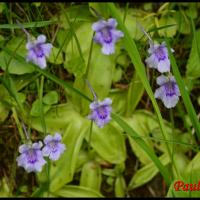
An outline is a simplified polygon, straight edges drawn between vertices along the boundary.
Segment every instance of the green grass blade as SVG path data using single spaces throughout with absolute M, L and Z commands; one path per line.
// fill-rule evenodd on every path
M 175 140 L 165 140 L 161 138 L 148 136 L 139 136 L 140 139 L 141 138 L 143 138 L 148 139 L 153 141 L 157 141 L 166 142 L 172 144 L 184 145 L 188 147 L 197 153 L 199 152 L 200 148 L 198 145 L 194 145 L 189 143 L 182 142 Z M 138 137 L 134 136 L 134 137 L 135 138 L 139 138 Z
M 170 24 L 168 25 L 162 26 L 150 29 L 151 30 L 147 31 L 148 33 L 153 32 L 164 29 L 172 27 L 178 25 L 176 24 Z
M 200 52 L 199 41 L 198 43 L 199 40 L 197 38 L 197 34 L 195 30 L 195 26 L 193 21 L 191 18 L 191 24 L 193 36 L 194 39 L 193 39 L 196 45 L 196 46 L 198 57 L 199 63 L 200 61 Z
M 85 59 L 84 61 L 83 53 L 81 49 L 81 46 L 77 37 L 72 23 L 71 23 L 69 18 L 67 14 L 61 5 L 60 6 L 60 7 L 62 11 L 64 14 L 69 26 L 71 31 L 72 31 L 72 34 L 74 37 L 78 50 L 83 63 L 85 64 Z
M 139 78 L 137 73 L 135 72 L 132 79 L 130 84 L 129 87 L 127 95 L 126 113 L 125 115 L 127 116 L 131 116 L 131 115 L 139 103 L 140 99 L 141 99 L 144 92 L 144 87 L 141 83 L 141 82 L 140 78 Z
M 141 60 L 140 55 L 138 51 L 135 43 L 129 34 L 129 33 L 125 26 L 124 25 L 119 13 L 114 4 L 115 3 L 107 3 L 108 7 L 109 6 L 112 16 L 117 19 L 119 26 L 119 28 L 123 31 L 124 35 L 124 39 L 123 40 L 125 49 L 126 49 L 139 76 L 143 85 L 144 85 L 145 89 L 151 100 L 158 118 L 158 119 L 163 136 L 164 139 L 168 139 L 165 129 L 162 117 L 158 106 L 156 101 L 152 90 L 146 75 L 145 68 L 145 67 Z M 171 157 L 171 153 L 168 144 L 166 144 L 166 148 L 170 157 Z
M 70 90 L 74 92 L 85 99 L 89 101 L 93 101 L 91 99 L 82 93 L 82 92 L 75 88 L 71 85 L 63 80 L 60 79 L 47 71 L 43 70 L 36 66 L 37 70 L 38 71 L 46 77 L 50 79 L 51 80 L 64 88 L 68 88 Z
M 41 123 L 43 130 L 43 135 L 45 136 L 47 135 L 46 126 L 44 113 L 43 106 L 43 97 L 44 81 L 44 77 L 42 74 L 40 83 L 40 85 L 38 80 L 38 93 L 39 99 L 40 111 L 40 115 Z M 50 179 L 50 173 L 49 175 L 50 165 L 49 161 L 48 159 L 47 164 L 45 167 L 48 185 L 48 188 L 47 193 L 49 197 L 49 193 Z
M 166 39 L 166 42 L 168 50 L 169 58 L 172 66 L 172 70 L 176 80 L 179 87 L 182 98 L 187 111 L 193 125 L 195 129 L 196 133 L 198 137 L 199 139 L 200 137 L 200 124 L 199 124 L 197 116 L 195 110 L 191 101 L 187 90 L 180 73 L 174 57 L 171 51 L 171 49 L 169 45 L 169 43 Z
M 51 80 L 64 88 L 69 88 L 67 89 L 71 90 L 89 101 L 93 101 L 91 99 L 78 90 L 74 88 L 73 87 L 73 86 L 63 80 L 60 79 L 54 75 L 50 73 L 46 70 L 40 69 L 38 66 L 31 63 L 35 68 L 35 69 L 46 77 L 50 79 Z M 20 61 L 20 62 L 24 63 L 26 62 L 24 58 L 18 54 L 13 55 L 13 51 L 12 51 L 7 48 L 2 49 L 5 51 L 14 58 Z
M 22 103 L 21 103 L 17 94 L 17 90 L 14 83 L 12 79 L 9 75 L 9 73 L 6 78 L 0 77 L 0 81 L 8 91 L 11 97 L 12 96 L 16 102 L 18 106 L 19 111 L 20 109 L 21 114 L 25 116 L 25 112 L 23 108 Z
M 46 126 L 44 114 L 43 105 L 43 94 L 44 80 L 44 76 L 41 76 L 41 80 L 39 84 L 39 80 L 38 80 L 37 84 L 38 82 L 37 86 L 38 84 L 38 93 L 39 99 L 40 111 L 41 125 L 42 123 L 43 133 L 45 137 L 46 135 Z
M 177 25 L 178 24 L 171 24 L 167 25 L 154 28 L 149 29 L 147 32 L 148 33 L 154 32 L 158 32 L 160 30 L 169 28 Z M 145 38 L 145 34 L 139 39 L 140 41 L 144 36 Z
M 36 68 L 36 70 L 54 82 L 60 85 L 64 88 L 67 88 L 76 93 L 80 96 L 84 98 L 89 101 L 93 101 L 92 100 L 83 94 L 83 93 L 76 89 L 72 86 L 64 81 L 58 78 L 52 74 L 45 70 L 40 69 L 38 66 L 34 65 Z M 167 184 L 171 183 L 170 182 L 169 178 L 170 176 L 169 174 L 164 167 L 160 162 L 152 150 L 150 150 L 144 141 L 141 138 L 137 139 L 141 142 L 137 143 L 141 146 L 155 163 L 161 172 L 161 173 L 164 177 Z M 137 137 L 139 136 L 135 133 L 134 135 L 134 131 L 124 122 L 118 117 L 115 117 L 117 116 L 113 114 L 114 117 L 113 118 L 127 133 L 133 136 Z M 25 62 L 25 59 L 17 54 L 16 53 L 13 57 L 21 61 L 21 62 Z M 12 53 L 13 52 L 8 49 L 4 48 L 4 49 L 7 53 L 12 54 Z
M 152 149 L 149 148 L 149 147 L 139 135 L 124 121 L 117 115 L 113 113 L 112 114 L 112 118 L 122 127 L 124 131 L 132 137 L 148 155 L 158 168 L 160 172 L 163 176 L 167 184 L 170 185 L 171 182 L 169 176 L 170 178 L 170 175 L 168 171 L 163 165 L 158 158 Z
M 22 26 L 25 28 L 30 28 L 41 27 L 48 26 L 49 25 L 58 23 L 58 21 L 38 21 L 36 22 L 22 23 Z M 14 29 L 12 28 L 16 29 L 20 29 L 20 26 L 17 24 L 0 24 L 0 29 Z

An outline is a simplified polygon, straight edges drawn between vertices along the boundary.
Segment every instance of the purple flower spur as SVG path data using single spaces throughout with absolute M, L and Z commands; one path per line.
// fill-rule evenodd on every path
M 22 154 L 16 158 L 18 165 L 24 168 L 28 173 L 31 172 L 39 172 L 41 171 L 43 166 L 46 162 L 43 157 L 41 149 L 42 145 L 42 142 L 37 142 L 39 143 L 28 144 L 24 144 L 19 147 L 19 152 Z
M 27 48 L 28 52 L 26 59 L 27 62 L 31 61 L 32 62 L 37 65 L 42 69 L 46 68 L 47 64 L 46 63 L 46 57 L 49 57 L 52 47 L 53 47 L 51 43 L 45 43 L 46 41 L 46 36 L 44 35 L 39 35 L 36 40 L 31 41 L 29 40 L 26 45 L 26 50 Z
M 60 156 L 65 150 L 66 149 L 65 144 L 62 144 L 61 141 L 62 138 L 60 134 L 58 133 L 57 132 L 54 136 L 50 135 L 47 135 L 44 140 L 45 145 L 43 149 L 42 150 L 43 156 L 46 156 L 50 158 L 48 159 L 54 160 L 54 161 L 59 159 Z
M 158 71 L 162 73 L 166 72 L 170 72 L 170 61 L 168 57 L 168 53 L 167 48 L 164 41 L 162 44 L 151 44 L 150 42 L 150 49 L 149 47 L 148 52 L 150 55 L 145 61 L 150 68 L 154 68 L 158 70 Z M 172 52 L 175 50 L 171 49 Z
M 180 92 L 175 80 L 174 76 L 167 77 L 163 75 L 162 75 L 157 78 L 157 84 L 161 86 L 157 89 L 156 90 L 154 96 L 155 94 L 155 98 L 157 98 L 161 99 L 164 104 L 166 108 L 171 108 L 175 107 L 179 100 L 179 96 L 181 96 Z
M 94 41 L 102 45 L 102 53 L 106 55 L 109 55 L 114 53 L 115 51 L 115 44 L 120 38 L 124 36 L 123 32 L 116 30 L 117 22 L 115 19 L 111 18 L 106 21 L 104 20 L 100 20 L 92 25 L 92 28 L 95 32 Z
M 111 120 L 110 114 L 112 109 L 110 105 L 112 104 L 112 100 L 110 98 L 106 98 L 102 101 L 95 101 L 90 104 L 90 108 L 92 112 L 88 117 L 88 119 L 93 120 L 96 124 L 97 126 L 101 128 Z

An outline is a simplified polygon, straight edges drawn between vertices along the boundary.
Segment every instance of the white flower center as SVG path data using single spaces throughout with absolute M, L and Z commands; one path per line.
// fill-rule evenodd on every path
M 98 108 L 97 111 L 98 115 L 101 119 L 105 119 L 106 118 L 108 114 L 105 106 L 102 106 Z
M 166 57 L 165 51 L 162 49 L 165 47 L 159 46 L 155 51 L 156 56 L 160 62 L 160 60 L 164 60 Z
M 170 97 L 176 94 L 175 85 L 175 83 L 171 81 L 168 82 L 164 84 L 166 95 L 166 96 L 170 96 Z
M 34 48 L 33 46 L 33 50 L 37 57 L 43 57 L 44 55 L 44 53 L 42 48 L 40 44 L 37 44 Z
M 27 156 L 28 162 L 33 164 L 34 163 L 37 161 L 37 155 L 36 150 L 32 149 L 31 149 L 29 150 L 28 150 L 26 154 Z
M 101 32 L 104 42 L 109 43 L 113 42 L 112 41 L 112 36 L 110 31 L 108 27 L 106 27 L 102 29 Z
M 58 142 L 54 140 L 50 142 L 49 141 L 48 145 L 52 152 L 56 152 L 57 150 L 57 146 Z

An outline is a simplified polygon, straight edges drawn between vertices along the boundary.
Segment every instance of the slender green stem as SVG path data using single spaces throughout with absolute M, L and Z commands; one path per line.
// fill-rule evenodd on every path
M 193 105 L 190 99 L 190 98 L 187 87 L 185 85 L 182 78 L 177 65 L 174 57 L 171 51 L 171 49 L 168 40 L 166 40 L 167 48 L 168 48 L 168 52 L 170 60 L 172 67 L 173 73 L 174 75 L 179 88 L 183 101 L 189 116 L 193 125 L 197 135 L 200 140 L 200 126 L 198 118 Z
M 90 84 L 88 80 L 88 77 L 90 66 L 91 59 L 92 57 L 93 43 L 94 31 L 91 39 L 90 49 L 87 63 L 85 75 L 84 73 L 83 78 L 85 80 L 84 83 L 84 90 L 86 93 L 86 87 L 88 86 L 93 95 L 93 101 L 96 101 L 97 100 L 97 96 L 96 93 Z M 84 105 L 83 103 L 82 105 Z
M 43 95 L 44 81 L 44 77 L 42 74 L 39 88 L 39 97 L 40 107 L 40 111 L 41 115 L 40 113 L 41 122 L 43 130 L 43 135 L 46 136 L 46 126 L 44 114 L 43 105 Z M 48 189 L 47 196 L 49 196 L 50 180 L 50 171 L 49 173 L 50 168 L 50 164 L 48 160 L 47 159 L 46 171 L 48 183 L 47 186 Z
M 93 44 L 94 42 L 93 41 L 94 33 L 93 33 L 91 41 L 89 54 L 88 59 L 86 70 L 86 72 L 84 76 L 85 79 L 89 78 L 88 77 L 90 63 L 92 55 Z
M 140 138 L 136 140 L 140 146 L 145 151 L 155 164 L 158 168 L 165 179 L 165 180 L 168 186 L 169 185 L 171 181 L 170 178 L 170 174 L 168 171 L 159 160 L 155 154 L 144 141 Z M 67 88 L 76 93 L 80 96 L 84 98 L 89 101 L 93 101 L 92 100 L 78 90 L 74 88 L 69 84 L 53 75 L 44 70 L 40 69 L 38 66 L 34 65 L 39 72 L 51 80 L 65 88 Z M 134 133 L 133 129 L 126 124 L 120 117 L 116 117 L 116 114 L 113 118 L 121 127 L 124 131 L 125 131 L 130 135 L 135 136 L 137 137 L 136 133 Z M 140 72 L 140 66 L 142 72 L 140 73 L 141 81 L 142 79 L 144 81 L 143 84 L 148 84 L 144 80 L 145 80 L 145 76 L 143 78 L 143 73 L 145 74 L 145 71 L 143 65 L 141 65 L 141 61 L 136 60 L 136 64 L 135 62 L 134 65 L 137 65 L 137 70 L 139 69 Z M 14 56 L 19 60 L 23 62 L 25 62 L 23 57 L 22 57 L 17 54 Z M 129 42 L 130 44 L 132 43 L 132 39 L 130 37 L 127 42 L 126 40 L 126 48 L 130 47 L 129 46 Z M 135 54 L 134 51 L 130 51 L 133 53 L 130 53 L 131 58 L 133 59 L 135 58 Z M 4 48 L 4 50 L 10 54 L 13 54 L 11 53 L 13 52 L 8 49 Z M 162 120 L 161 113 L 160 116 L 159 120 Z M 151 91 L 153 97 L 153 94 L 150 88 L 146 88 Z M 139 54 L 136 49 L 136 55 L 138 55 Z M 156 111 L 159 112 L 159 109 L 158 106 Z M 154 103 L 157 105 L 155 101 Z M 161 128 L 164 128 L 164 124 L 163 127 Z M 164 122 L 159 122 L 162 123 Z
M 48 72 L 41 69 L 37 67 L 36 68 L 37 72 L 38 71 L 45 76 L 51 80 L 64 88 L 70 89 L 72 91 L 76 93 L 80 96 L 81 96 L 85 99 L 91 102 L 92 100 L 88 97 L 82 93 L 82 92 L 75 88 L 71 85 L 63 80 L 60 79 L 52 74 L 48 73 Z
M 24 134 L 23 130 L 17 115 L 16 109 L 13 107 L 12 108 L 13 116 L 15 120 L 19 133 L 22 141 L 27 141 L 28 138 L 25 137 Z
M 163 136 L 164 139 L 168 138 L 168 136 L 165 130 L 165 127 L 163 121 L 162 116 L 160 112 L 159 108 L 156 101 L 154 97 L 154 95 L 148 80 L 146 74 L 144 65 L 141 60 L 140 55 L 138 51 L 135 43 L 130 36 L 128 31 L 124 25 L 119 13 L 114 4 L 115 3 L 107 3 L 111 11 L 111 14 L 117 19 L 119 26 L 124 33 L 124 46 L 128 53 L 141 80 L 146 90 L 146 91 L 150 98 L 152 102 L 154 108 L 157 115 L 159 124 L 160 124 L 161 132 Z M 169 147 L 167 143 L 166 146 L 166 147 L 169 157 L 171 157 L 171 152 Z
M 30 137 L 30 132 L 27 132 L 25 125 L 23 122 L 21 122 L 23 130 L 26 136 L 27 140 L 31 140 Z
M 172 168 L 173 166 L 176 172 L 176 177 L 175 178 L 181 177 L 180 176 L 180 174 L 175 163 L 177 161 L 174 161 L 174 143 L 171 144 L 171 149 L 172 153 L 171 156 Z M 171 128 L 172 132 L 171 133 L 171 139 L 173 142 L 174 128 L 174 122 L 173 109 L 170 109 L 170 114 Z M 172 174 L 173 176 L 173 173 Z
M 125 23 L 126 18 L 129 6 L 129 2 L 127 2 L 126 5 L 123 18 L 123 23 Z
M 47 184 L 47 189 L 48 193 L 47 191 L 47 197 L 49 197 L 50 193 L 50 170 L 51 164 L 50 166 L 50 161 L 48 158 L 46 167 L 47 181 L 48 179 Z
M 185 129 L 186 127 L 188 134 L 189 132 L 192 137 L 193 137 L 192 131 L 191 130 L 189 126 L 187 121 L 186 120 L 186 113 L 184 112 L 184 108 L 182 104 L 182 102 L 178 104 L 177 105 L 178 113 L 179 113 L 183 121 L 184 127 Z
M 91 149 L 91 143 L 92 131 L 93 125 L 93 121 L 91 120 L 89 133 L 88 144 L 88 151 L 90 155 Z
M 66 41 L 70 41 L 71 37 L 71 31 L 69 30 L 66 35 L 66 37 L 65 37 L 63 42 L 59 49 L 59 50 L 55 58 L 55 62 L 56 61 L 60 53 L 61 53 L 64 46 L 66 42 Z M 71 24 L 72 28 L 75 24 L 78 14 L 79 10 L 80 12 L 80 7 L 77 12 L 76 17 L 74 19 L 73 23 Z
M 88 86 L 92 92 L 93 94 L 94 99 L 93 99 L 94 101 L 96 97 L 97 99 L 97 96 L 95 92 L 94 90 L 93 92 L 93 89 L 90 85 L 89 81 L 86 79 L 88 79 L 88 75 L 89 71 L 90 63 L 92 55 L 93 44 L 93 40 L 94 32 L 91 40 L 91 41 L 89 54 L 88 59 L 86 70 L 86 72 L 83 76 L 84 80 L 85 79 L 84 85 L 85 89 L 87 85 Z
M 93 43 L 94 31 L 92 37 L 91 41 L 89 54 L 88 59 L 86 70 L 86 72 L 83 77 L 85 80 L 85 87 L 89 84 L 90 84 L 87 79 L 88 77 L 89 70 L 90 64 L 90 63 L 92 56 Z M 91 142 L 92 130 L 93 126 L 93 122 L 91 119 L 90 129 L 88 143 L 88 152 L 90 152 L 91 148 Z M 96 95 L 96 94 L 97 93 L 93 92 L 94 98 L 95 100 L 95 96 L 97 99 Z M 93 90 L 92 86 L 91 89 Z
M 37 65 L 31 64 L 32 65 L 36 68 L 35 69 L 49 79 L 56 83 L 64 88 L 66 88 L 72 91 L 73 93 L 74 91 L 77 95 L 81 96 L 87 100 L 91 102 L 92 100 L 87 96 L 82 93 L 82 92 L 75 88 L 70 84 L 65 81 L 60 79 L 56 76 L 50 73 L 45 70 L 39 68 Z M 13 57 L 18 60 L 22 62 L 22 63 L 26 63 L 23 57 L 16 53 Z M 10 55 L 13 55 L 13 51 L 12 51 L 9 49 L 5 47 L 4 50 L 6 52 Z M 5 82 L 0 76 L 0 81 Z M 8 90 L 10 89 L 6 87 Z
M 46 125 L 44 116 L 43 105 L 43 92 L 44 80 L 44 76 L 41 76 L 41 79 L 39 91 L 39 98 L 40 106 L 40 110 L 41 116 L 40 114 L 42 127 L 43 129 L 43 133 L 45 137 L 46 133 Z
M 195 26 L 193 21 L 191 18 L 191 24 L 193 36 L 194 42 L 196 45 L 197 50 L 198 54 L 198 58 L 200 61 L 200 52 L 199 45 L 197 39 L 195 28 Z
M 171 133 L 171 140 L 173 140 L 174 128 L 174 122 L 173 111 L 171 108 L 169 112 L 170 112 L 171 129 L 172 130 Z M 171 162 L 173 168 L 174 165 L 174 155 L 173 157 L 174 151 L 174 145 L 172 142 L 171 147 L 171 152 L 172 150 L 171 158 Z M 172 175 L 173 177 L 173 173 L 172 171 Z
M 26 114 L 21 102 L 19 99 L 17 92 L 17 90 L 13 81 L 8 72 L 6 70 L 5 75 L 4 77 L 0 77 L 0 83 L 1 81 L 6 88 L 10 94 L 15 100 L 21 113 L 19 113 L 25 117 L 26 117 Z
M 174 129 L 174 124 L 175 126 L 174 122 L 173 109 L 172 108 L 169 110 L 170 114 L 171 128 L 172 132 L 171 130 L 172 137 L 173 137 Z M 173 138 L 172 138 L 172 139 L 173 139 Z
M 35 21 L 37 22 L 22 23 L 23 27 L 26 28 L 32 28 L 48 26 L 49 25 L 59 23 L 58 21 Z M 0 24 L 0 29 L 12 29 L 10 28 L 15 29 L 20 29 L 19 25 L 17 24 L 12 24 L 8 23 L 10 24 Z
M 77 47 L 81 58 L 83 62 L 84 64 L 85 62 L 84 57 L 82 52 L 80 44 L 77 37 L 73 26 L 72 23 L 71 23 L 67 13 L 65 11 L 63 7 L 63 6 L 60 5 L 60 7 L 64 14 L 68 24 L 69 25 L 72 32 L 75 40 L 76 42 Z
M 140 138 L 142 139 L 143 138 L 155 141 L 160 141 L 165 142 L 170 144 L 174 144 L 183 145 L 190 147 L 193 151 L 197 153 L 199 152 L 200 148 L 198 145 L 194 145 L 187 143 L 178 141 L 173 139 L 174 140 L 169 139 L 171 140 L 165 140 L 161 138 L 154 137 L 148 136 L 134 136 L 133 138 L 135 139 Z
M 123 129 L 128 135 L 133 138 L 138 145 L 144 150 L 154 163 L 156 165 L 160 172 L 163 176 L 165 180 L 167 185 L 170 185 L 171 181 L 170 176 L 170 174 L 166 167 L 162 164 L 152 149 L 150 148 L 149 147 L 144 140 L 142 140 L 140 136 L 124 121 L 117 115 L 113 113 L 112 112 L 112 117 Z

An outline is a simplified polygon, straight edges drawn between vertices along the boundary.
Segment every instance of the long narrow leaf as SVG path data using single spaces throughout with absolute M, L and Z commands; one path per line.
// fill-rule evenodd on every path
M 172 67 L 173 73 L 174 75 L 180 90 L 183 101 L 190 118 L 193 125 L 195 129 L 196 133 L 199 139 L 200 137 L 200 124 L 199 124 L 197 116 L 195 110 L 191 101 L 187 90 L 180 73 L 174 57 L 169 46 L 169 43 L 166 39 L 167 49 L 168 47 L 168 52 L 170 60 Z
M 148 154 L 151 159 L 155 164 L 156 165 L 163 176 L 167 184 L 170 185 L 170 175 L 167 169 L 165 168 L 156 155 L 152 150 L 140 137 L 129 125 L 118 116 L 116 114 L 112 113 L 112 117 L 126 132 L 126 133 L 130 135 L 144 151 Z
M 37 66 L 33 64 L 31 65 L 35 66 L 36 70 L 42 74 L 46 77 L 48 78 L 59 85 L 65 88 L 67 88 L 75 92 L 76 93 L 89 101 L 93 101 L 91 99 L 82 93 L 78 90 L 76 89 L 68 83 L 63 80 L 62 80 L 45 70 L 41 69 Z M 8 54 L 13 56 L 13 58 L 18 59 L 20 61 L 25 63 L 25 59 L 23 57 L 16 53 L 17 54 L 13 55 L 13 51 L 9 50 L 8 48 L 4 48 L 4 52 L 5 50 Z
M 40 21 L 36 22 L 24 23 L 22 24 L 24 28 L 30 28 L 41 27 L 48 26 L 49 25 L 58 23 L 58 21 Z M 0 27 L 0 29 L 11 29 L 16 28 L 14 29 L 18 29 L 21 27 L 17 24 L 1 24 Z
M 114 4 L 115 3 L 107 3 L 111 11 L 113 17 L 117 19 L 120 29 L 123 31 L 124 35 L 124 46 L 128 53 L 141 80 L 141 81 L 145 88 L 151 100 L 158 118 L 158 119 L 163 136 L 164 139 L 168 139 L 167 133 L 166 132 L 164 126 L 163 120 L 158 106 L 153 93 L 151 87 L 147 78 L 144 65 L 141 60 L 140 55 L 137 49 L 136 45 L 134 41 L 129 34 L 129 33 L 122 20 L 119 13 Z M 168 144 L 166 144 L 166 148 L 170 157 L 171 157 L 171 153 Z
M 170 184 L 170 180 L 169 179 L 170 175 L 169 173 L 162 164 L 156 156 L 152 151 L 146 144 L 143 140 L 143 139 L 140 138 L 136 140 L 140 141 L 138 143 L 150 157 L 154 162 L 158 168 L 165 179 L 166 183 L 169 184 Z M 34 65 L 39 72 L 49 79 L 65 88 L 67 88 L 78 94 L 80 96 L 84 98 L 89 101 L 91 101 L 91 99 L 86 96 L 78 90 L 74 88 L 70 85 L 64 81 L 51 74 L 45 70 L 43 70 L 38 67 Z M 131 127 L 130 127 L 122 120 L 114 114 L 113 113 L 113 118 L 128 134 L 133 136 L 138 137 L 138 135 L 133 131 Z M 17 54 L 13 56 L 16 57 L 14 58 L 21 60 L 19 61 L 25 62 L 24 58 Z M 10 54 L 12 54 L 13 53 L 9 50 L 4 48 L 4 50 Z

